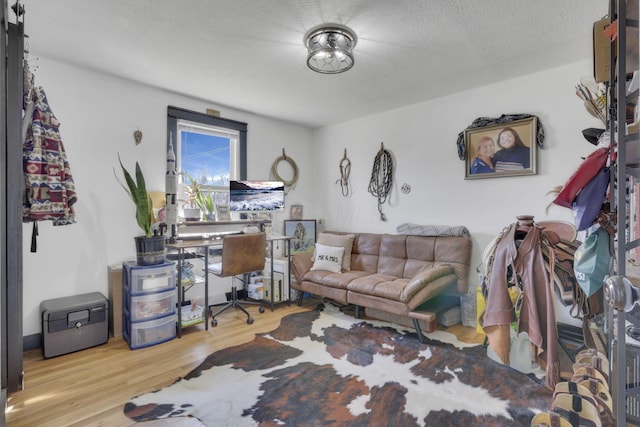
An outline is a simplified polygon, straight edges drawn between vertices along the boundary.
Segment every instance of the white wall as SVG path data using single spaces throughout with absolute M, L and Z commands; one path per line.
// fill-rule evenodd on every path
M 579 163 L 594 148 L 581 137 L 581 130 L 588 127 L 599 127 L 599 123 L 588 115 L 574 94 L 574 87 L 581 77 L 591 75 L 591 63 L 586 61 L 388 112 L 323 128 L 313 132 L 309 129 L 85 70 L 42 58 L 35 82 L 45 88 L 53 111 L 61 122 L 61 132 L 77 188 L 79 200 L 75 207 L 78 224 L 53 228 L 50 223 L 41 223 L 37 253 L 30 253 L 30 225 L 24 227 L 24 335 L 40 333 L 39 303 L 47 299 L 96 291 L 107 295 L 107 267 L 135 257 L 133 236 L 139 234 L 134 218 L 133 206 L 113 176 L 118 152 L 130 168 L 139 160 L 152 190 L 164 188 L 166 133 L 166 106 L 171 105 L 199 111 L 211 108 L 220 110 L 223 117 L 248 122 L 248 179 L 259 179 L 267 176 L 274 160 L 285 150 L 298 164 L 301 173 L 297 187 L 287 195 L 287 204 L 303 203 L 305 217 L 323 219 L 325 229 L 394 233 L 400 223 L 464 225 L 469 228 L 474 241 L 473 265 L 478 262 L 483 248 L 503 227 L 515 221 L 516 214 L 533 214 L 537 220 L 552 219 L 571 221 L 570 211 L 555 206 L 545 215 L 545 207 L 553 199 L 545 194 L 553 187 L 563 184 Z M 455 144 L 458 134 L 477 117 L 529 112 L 540 117 L 546 133 L 545 148 L 538 151 L 538 175 L 489 179 L 464 180 L 464 163 L 458 159 Z M 396 170 L 390 203 L 383 206 L 388 222 L 379 221 L 376 199 L 367 192 L 373 161 L 382 141 L 395 157 Z M 344 198 L 336 182 L 345 147 L 351 162 L 351 196 Z M 275 231 L 280 232 L 288 211 L 274 217 Z M 136 147 L 132 134 L 137 128 L 144 133 L 143 142 Z M 410 183 L 412 190 L 408 196 L 399 192 L 401 183 Z M 281 162 L 280 175 L 286 179 L 291 176 L 286 164 Z
M 50 222 L 40 222 L 37 253 L 30 253 L 31 225 L 26 223 L 23 230 L 24 260 L 24 336 L 41 333 L 39 304 L 45 300 L 96 291 L 108 295 L 107 267 L 136 257 L 133 236 L 141 234 L 136 223 L 133 205 L 114 177 L 114 168 L 119 171 L 118 152 L 129 169 L 139 160 L 150 190 L 164 191 L 164 183 L 166 150 L 167 106 L 171 105 L 202 112 L 207 108 L 218 109 L 223 117 L 248 123 L 248 179 L 267 179 L 273 161 L 282 154 L 282 149 L 296 161 L 301 170 L 307 172 L 311 170 L 311 149 L 312 133 L 310 129 L 191 98 L 53 61 L 41 55 L 35 83 L 45 89 L 53 112 L 62 124 L 60 130 L 77 189 L 78 201 L 75 207 L 77 224 L 53 227 Z M 297 187 L 289 195 L 287 204 L 298 203 L 309 205 L 312 185 L 310 174 L 302 172 Z M 275 231 L 280 231 L 287 212 L 275 214 Z M 136 146 L 132 134 L 138 129 L 144 133 L 142 143 Z M 292 176 L 285 163 L 277 170 L 285 180 Z
M 473 267 L 479 262 L 483 248 L 506 226 L 514 222 L 517 215 L 526 214 L 534 215 L 536 220 L 557 220 L 572 221 L 570 210 L 553 206 L 546 215 L 545 208 L 554 198 L 546 193 L 554 187 L 563 184 L 580 162 L 580 157 L 588 155 L 595 148 L 580 135 L 583 128 L 603 126 L 588 114 L 575 94 L 574 87 L 582 77 L 591 75 L 592 66 L 589 60 L 485 87 L 320 129 L 314 133 L 314 204 L 319 216 L 323 217 L 326 229 L 393 233 L 404 222 L 439 225 L 465 225 L 470 231 L 474 242 Z M 464 162 L 458 159 L 456 148 L 457 135 L 479 117 L 492 117 L 518 113 L 536 114 L 542 122 L 546 135 L 543 149 L 538 150 L 538 175 L 465 180 Z M 382 143 L 395 157 L 394 183 L 390 202 L 382 206 L 388 222 L 381 222 L 377 207 L 377 199 L 367 191 L 374 159 Z M 352 163 L 351 172 L 352 195 L 344 198 L 335 182 L 339 177 L 339 164 L 345 149 Z M 402 194 L 399 190 L 402 183 L 408 183 L 413 190 L 408 194 Z M 477 277 L 472 273 L 472 284 Z

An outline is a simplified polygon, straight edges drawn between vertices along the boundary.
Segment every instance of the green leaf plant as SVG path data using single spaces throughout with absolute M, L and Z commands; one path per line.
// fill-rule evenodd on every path
M 131 175 L 122 162 L 118 154 L 118 158 L 127 186 L 124 185 L 118 177 L 114 170 L 114 174 L 117 180 L 134 203 L 136 210 L 136 220 L 138 225 L 143 231 L 146 237 L 153 237 L 152 220 L 152 203 L 151 198 L 146 189 L 145 179 L 138 162 L 136 162 L 135 169 L 135 174 L 136 180 L 134 181 Z
M 194 199 L 194 203 L 204 212 L 211 215 L 214 211 L 214 202 L 211 193 L 203 193 L 199 187 Z
M 202 192 L 201 185 L 196 182 L 190 174 L 186 174 L 189 180 L 189 185 L 185 187 L 188 199 L 189 205 L 193 207 L 197 207 L 205 213 L 212 214 L 214 211 L 214 203 L 213 198 L 210 192 Z

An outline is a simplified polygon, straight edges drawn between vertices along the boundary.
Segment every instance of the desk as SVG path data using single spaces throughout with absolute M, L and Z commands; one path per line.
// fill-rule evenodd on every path
M 211 237 L 222 237 L 228 233 L 239 233 L 246 227 L 251 226 L 255 226 L 262 230 L 267 221 L 260 219 L 251 220 L 251 219 L 245 220 L 213 221 L 188 221 L 182 222 L 177 225 L 177 236 L 178 240 L 205 240 Z
M 182 329 L 183 325 L 188 326 L 205 322 L 205 329 L 208 330 L 209 304 L 209 282 L 208 278 L 209 274 L 208 268 L 209 248 L 214 247 L 222 248 L 224 238 L 219 239 L 191 240 L 179 241 L 175 243 L 167 243 L 166 248 L 177 252 L 176 260 L 178 265 L 177 286 L 179 286 L 177 307 L 178 321 L 178 337 L 181 337 Z M 201 248 L 204 249 L 204 300 L 203 313 L 201 321 L 193 322 L 182 322 L 182 305 L 184 298 L 184 292 L 182 281 L 182 263 L 186 259 L 185 254 L 186 249 L 193 249 L 197 250 Z M 271 235 L 267 237 L 267 241 L 270 251 L 270 281 L 271 291 L 270 295 L 273 295 L 274 287 L 274 271 L 273 252 L 274 242 L 282 241 L 286 243 L 285 256 L 287 261 L 288 289 L 286 301 L 290 304 L 291 274 L 290 261 L 291 251 L 290 244 L 292 237 L 290 236 Z M 272 312 L 276 303 L 273 299 L 269 302 Z M 248 281 L 245 281 L 245 288 L 246 290 Z M 193 286 L 198 283 L 192 283 Z

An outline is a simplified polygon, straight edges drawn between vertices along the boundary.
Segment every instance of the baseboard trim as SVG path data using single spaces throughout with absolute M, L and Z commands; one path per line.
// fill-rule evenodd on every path
M 41 338 L 42 338 L 40 333 L 36 334 L 35 334 L 23 337 L 23 351 L 35 350 L 41 347 Z

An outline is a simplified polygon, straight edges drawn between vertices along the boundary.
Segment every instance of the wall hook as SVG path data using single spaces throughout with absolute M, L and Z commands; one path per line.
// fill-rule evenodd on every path
M 20 0 L 17 0 L 11 7 L 11 8 L 16 15 L 18 17 L 19 17 L 25 14 L 25 9 L 24 5 L 21 5 L 19 1 Z

